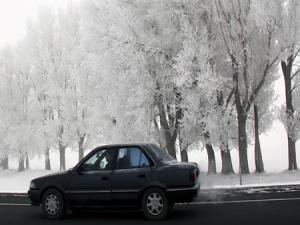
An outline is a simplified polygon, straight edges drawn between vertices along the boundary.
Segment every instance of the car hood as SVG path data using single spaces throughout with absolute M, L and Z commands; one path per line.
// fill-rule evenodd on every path
M 62 172 L 58 172 L 50 174 L 36 178 L 31 181 L 31 183 L 33 183 L 36 189 L 42 189 L 49 186 L 54 186 L 62 189 L 65 188 L 68 182 L 68 171 L 60 171 Z
M 64 175 L 68 173 L 68 171 L 59 171 L 61 172 L 57 172 L 42 176 L 34 179 L 35 180 L 47 178 L 58 176 Z

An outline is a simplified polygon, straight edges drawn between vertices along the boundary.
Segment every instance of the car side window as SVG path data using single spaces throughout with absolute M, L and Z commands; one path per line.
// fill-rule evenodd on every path
M 143 152 L 139 148 L 135 147 L 130 147 L 126 148 L 120 148 L 118 152 L 117 162 L 116 167 L 116 169 L 129 169 L 133 168 L 150 167 L 150 164 L 147 158 Z
M 112 169 L 113 155 L 113 151 L 105 149 L 103 149 L 98 151 L 92 155 L 80 166 L 80 170 L 85 172 L 92 171 L 97 171 L 108 170 Z

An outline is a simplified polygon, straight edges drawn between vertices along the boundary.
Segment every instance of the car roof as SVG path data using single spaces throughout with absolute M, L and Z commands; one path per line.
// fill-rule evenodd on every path
M 101 145 L 95 148 L 95 149 L 104 148 L 120 147 L 129 147 L 140 146 L 144 146 L 142 147 L 153 144 L 151 143 L 127 143 L 123 144 L 111 144 Z

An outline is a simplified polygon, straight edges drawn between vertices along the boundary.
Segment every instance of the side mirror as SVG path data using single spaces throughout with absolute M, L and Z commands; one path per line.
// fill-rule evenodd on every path
M 86 171 L 91 171 L 93 169 L 93 165 L 89 163 L 88 164 L 84 163 L 82 164 L 77 168 L 77 172 L 80 174 L 81 174 Z
M 81 174 L 80 175 L 82 174 L 82 170 L 81 166 L 77 167 L 76 170 L 77 174 Z

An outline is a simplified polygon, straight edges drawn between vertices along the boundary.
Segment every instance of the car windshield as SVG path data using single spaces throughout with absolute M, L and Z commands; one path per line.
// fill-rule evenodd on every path
M 176 161 L 173 157 L 156 145 L 152 144 L 151 144 L 146 145 L 150 148 L 157 158 L 161 159 L 163 161 Z

